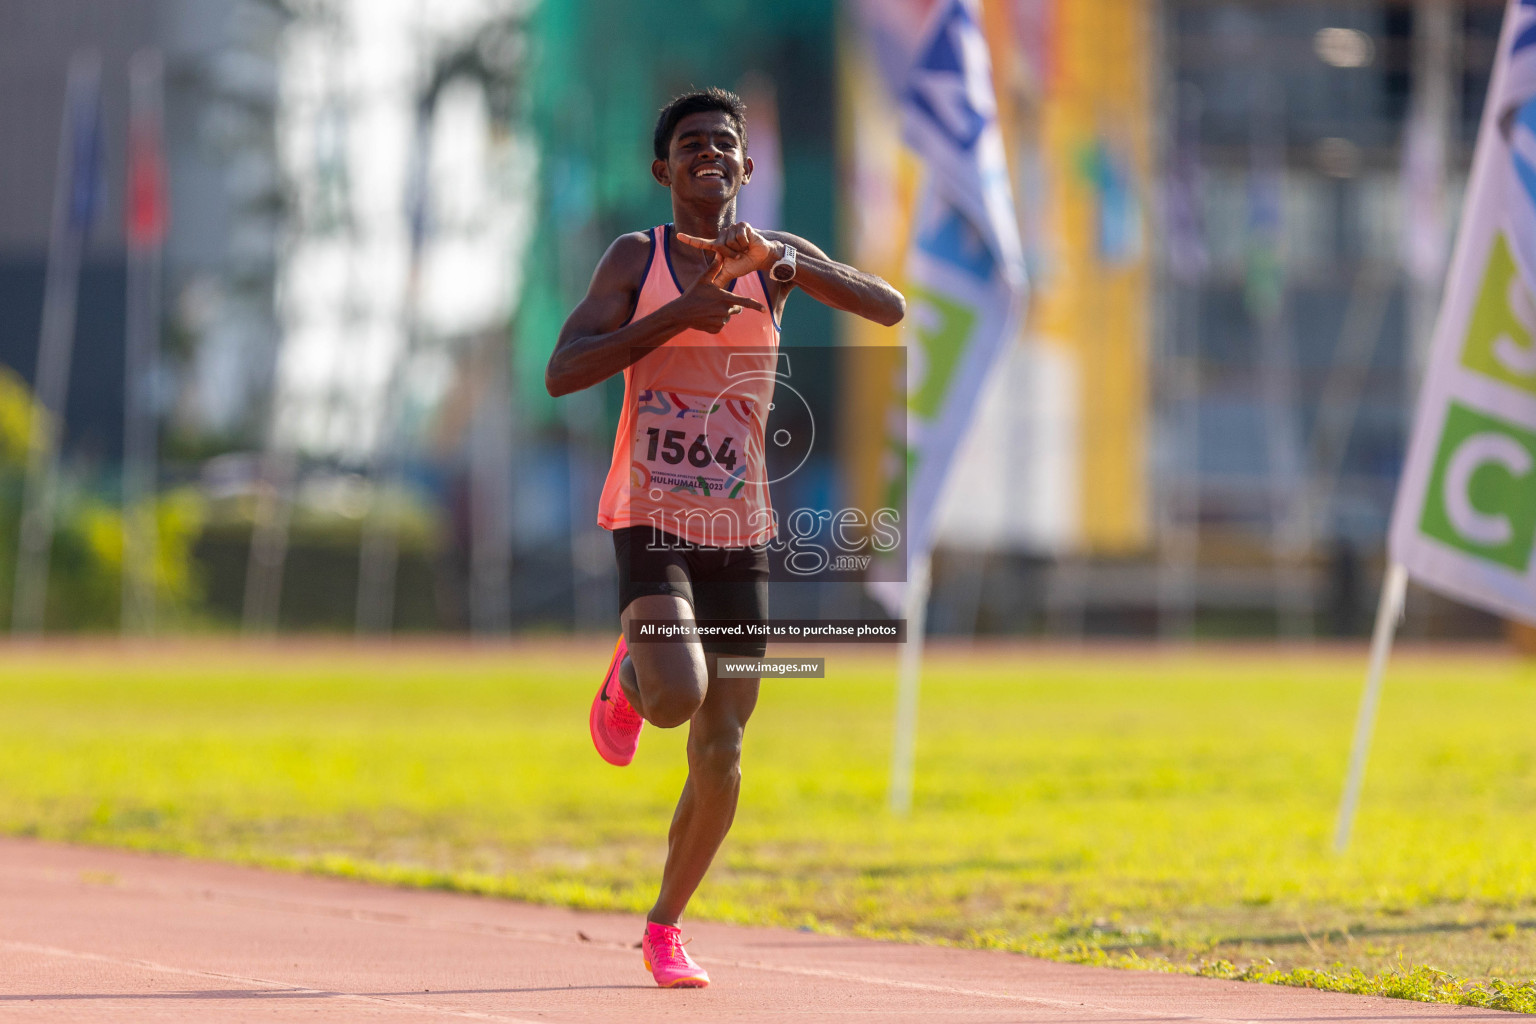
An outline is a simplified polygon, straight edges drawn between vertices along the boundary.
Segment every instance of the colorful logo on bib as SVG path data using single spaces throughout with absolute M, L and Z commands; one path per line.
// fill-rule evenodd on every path
M 1453 402 L 1449 407 L 1422 514 L 1421 529 L 1427 535 L 1461 552 L 1523 573 L 1529 567 L 1536 536 L 1536 432 Z

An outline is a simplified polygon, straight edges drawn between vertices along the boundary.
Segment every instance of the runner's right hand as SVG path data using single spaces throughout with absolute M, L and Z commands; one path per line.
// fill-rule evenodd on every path
M 749 308 L 765 313 L 767 308 L 754 299 L 726 290 L 718 285 L 717 280 L 724 261 L 717 255 L 715 262 L 680 297 L 668 305 L 685 328 L 717 334 L 725 327 L 731 317 Z

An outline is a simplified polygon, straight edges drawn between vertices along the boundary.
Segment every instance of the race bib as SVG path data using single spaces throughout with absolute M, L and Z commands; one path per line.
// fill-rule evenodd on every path
M 631 463 L 632 484 L 654 501 L 669 492 L 683 492 L 703 498 L 740 499 L 751 481 L 762 481 L 760 443 L 754 441 L 757 431 L 756 403 L 749 399 L 701 396 L 670 390 L 645 390 L 638 395 Z

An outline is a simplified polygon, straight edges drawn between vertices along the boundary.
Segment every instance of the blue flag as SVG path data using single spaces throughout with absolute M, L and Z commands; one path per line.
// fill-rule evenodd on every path
M 99 71 L 93 68 L 91 72 L 71 79 L 67 124 L 69 136 L 69 156 L 68 225 L 71 231 L 84 235 L 89 233 L 100 213 L 102 186 L 102 149 L 101 85 Z

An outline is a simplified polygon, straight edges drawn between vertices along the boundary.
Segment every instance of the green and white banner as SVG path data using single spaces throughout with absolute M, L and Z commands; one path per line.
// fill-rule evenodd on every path
M 1513 618 L 1536 622 L 1536 332 L 1536 0 L 1510 0 L 1476 148 L 1467 199 L 1395 508 L 1390 541 L 1390 556 L 1418 580 L 1459 599 Z

